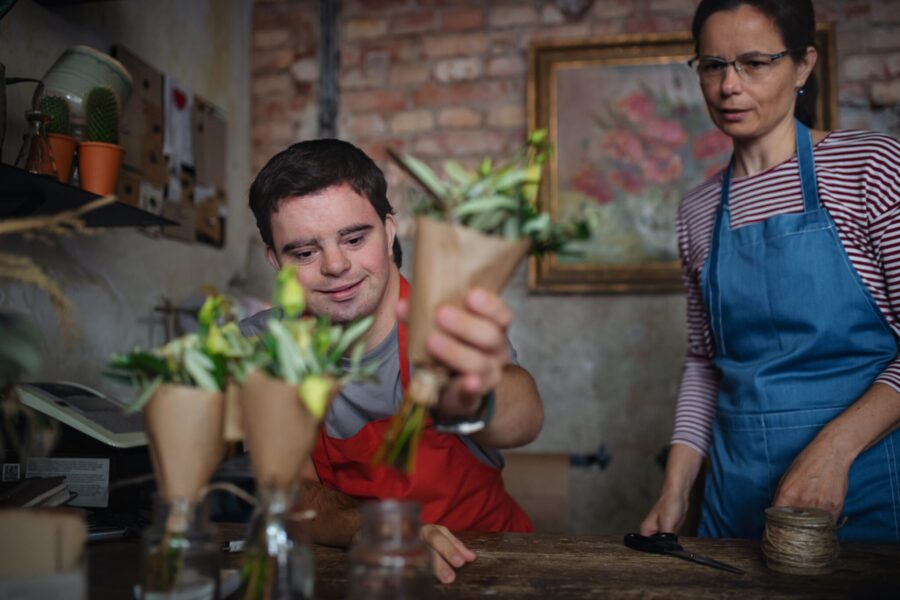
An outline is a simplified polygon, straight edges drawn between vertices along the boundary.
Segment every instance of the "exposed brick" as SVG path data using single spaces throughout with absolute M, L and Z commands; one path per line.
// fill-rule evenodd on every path
M 519 36 L 508 33 L 495 34 L 491 37 L 490 44 L 490 52 L 495 55 L 500 54 L 507 54 L 512 51 L 517 50 L 520 46 Z
M 895 105 L 900 105 L 900 78 L 885 82 L 875 82 L 871 84 L 870 96 L 872 104 L 879 107 Z
M 319 61 L 314 58 L 306 58 L 294 62 L 290 69 L 291 75 L 295 81 L 302 82 L 306 82 L 317 81 L 319 74 Z
M 358 18 L 356 19 L 349 19 L 343 23 L 342 34 L 342 39 L 350 42 L 365 39 L 369 39 L 379 37 L 383 35 L 387 32 L 388 20 L 383 18 Z
M 291 35 L 289 31 L 285 29 L 266 29 L 264 30 L 258 30 L 253 33 L 253 48 L 260 50 L 271 49 L 289 46 L 291 39 Z
M 488 124 L 497 127 L 520 127 L 526 125 L 526 115 L 524 107 L 520 105 L 504 105 L 490 109 L 488 113 Z
M 448 129 L 456 129 L 473 128 L 481 125 L 482 117 L 480 112 L 468 107 L 454 107 L 441 110 L 438 117 L 438 122 L 441 127 Z
M 345 93 L 341 95 L 341 105 L 342 109 L 353 112 L 384 112 L 400 110 L 406 106 L 406 100 L 404 92 L 389 90 L 380 90 L 378 91 L 358 91 Z
M 525 73 L 525 59 L 519 55 L 501 56 L 489 59 L 487 69 L 487 74 L 492 77 L 498 77 L 517 76 Z
M 387 130 L 387 124 L 385 120 L 381 115 L 375 114 L 357 114 L 346 116 L 341 119 L 343 128 L 349 133 L 352 139 L 368 139 L 377 137 L 383 135 Z
M 381 87 L 386 83 L 386 75 L 378 73 L 371 74 L 363 69 L 352 69 L 341 73 L 339 80 L 341 89 L 350 90 L 367 89 Z
M 488 46 L 488 39 L 486 35 L 482 33 L 473 33 L 471 34 L 463 34 L 441 35 L 431 36 L 424 39 L 424 51 L 426 56 L 431 57 L 442 57 L 480 54 L 486 51 Z
M 552 4 L 547 4 L 541 9 L 540 20 L 542 24 L 549 24 L 551 25 L 564 23 L 566 19 L 565 16 L 558 7 Z
M 649 0 L 649 12 L 674 13 L 692 15 L 696 4 L 695 0 Z
M 425 156 L 475 156 L 494 155 L 503 151 L 507 142 L 507 138 L 502 132 L 475 130 L 473 131 L 451 131 L 432 134 L 416 139 L 413 144 L 413 152 Z
M 526 4 L 511 4 L 492 7 L 490 13 L 489 22 L 492 27 L 501 28 L 530 25 L 537 23 L 538 19 L 538 14 L 534 6 Z
M 252 71 L 254 75 L 259 74 L 282 70 L 287 68 L 293 63 L 295 56 L 293 50 L 286 48 L 271 50 L 257 50 L 252 53 Z
M 852 81 L 875 80 L 883 80 L 890 79 L 900 76 L 900 53 L 876 54 L 870 53 L 863 55 L 846 56 L 841 63 L 841 80 Z
M 440 28 L 444 31 L 461 31 L 482 28 L 485 22 L 485 15 L 483 9 L 479 8 L 457 8 L 453 9 L 447 9 L 442 12 L 440 22 Z
M 409 64 L 407 65 L 401 64 L 391 66 L 389 78 L 391 84 L 399 85 L 424 83 L 430 78 L 430 70 L 426 65 L 418 64 Z
M 404 134 L 425 131 L 431 131 L 434 127 L 434 121 L 432 113 L 427 110 L 412 110 L 395 114 L 391 120 L 391 129 L 394 134 Z
M 276 122 L 258 123 L 253 125 L 251 135 L 252 140 L 266 143 L 271 142 L 286 142 L 290 140 L 293 135 L 294 131 L 293 125 L 286 121 L 278 121 Z
M 601 20 L 626 17 L 631 15 L 637 5 L 633 2 L 627 2 L 620 0 L 595 0 L 591 13 L 585 20 L 592 20 L 594 19 Z
M 423 33 L 433 30 L 435 25 L 435 13 L 432 9 L 420 12 L 400 15 L 393 18 L 390 26 L 392 33 L 397 34 Z
M 480 78 L 484 70 L 484 64 L 482 59 L 477 57 L 468 57 L 466 58 L 448 59 L 437 62 L 434 68 L 434 76 L 436 80 L 444 83 L 456 81 L 462 81 Z
M 427 84 L 417 89 L 414 95 L 414 99 L 417 106 L 435 106 L 458 105 L 492 102 L 503 99 L 509 91 L 507 86 L 497 81 L 486 81 L 482 82 L 469 82 L 443 85 L 435 84 Z
M 413 62 L 419 59 L 421 55 L 421 42 L 419 36 L 408 36 L 410 37 L 392 38 L 385 38 L 364 42 L 361 47 L 362 60 L 364 61 L 366 56 L 371 53 L 387 53 L 393 62 Z
M 346 14 L 371 13 L 378 13 L 382 14 L 385 12 L 404 7 L 408 4 L 408 0 L 345 0 L 342 4 L 342 9 Z
M 293 87 L 291 76 L 286 73 L 277 73 L 279 74 L 264 75 L 255 77 L 252 82 L 252 93 L 254 98 L 260 98 L 276 96 L 286 96 L 291 94 Z
M 312 100 L 311 94 L 295 94 L 286 98 L 273 99 L 261 98 L 252 102 L 252 123 L 290 118 L 294 114 L 301 113 Z

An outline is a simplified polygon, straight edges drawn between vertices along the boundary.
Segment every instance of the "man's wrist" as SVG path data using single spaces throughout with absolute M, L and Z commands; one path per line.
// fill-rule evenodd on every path
M 471 417 L 455 418 L 443 418 L 436 413 L 431 414 L 435 428 L 438 432 L 445 433 L 469 435 L 481 431 L 487 427 L 492 419 L 495 407 L 496 398 L 493 389 L 482 397 L 481 405 L 475 415 Z

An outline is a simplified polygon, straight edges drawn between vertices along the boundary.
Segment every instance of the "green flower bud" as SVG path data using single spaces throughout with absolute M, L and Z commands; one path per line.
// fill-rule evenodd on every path
M 296 270 L 292 267 L 284 267 L 278 272 L 275 300 L 276 306 L 281 306 L 285 312 L 285 315 L 290 318 L 295 318 L 301 314 L 305 307 L 305 302 L 304 291 L 297 279 Z

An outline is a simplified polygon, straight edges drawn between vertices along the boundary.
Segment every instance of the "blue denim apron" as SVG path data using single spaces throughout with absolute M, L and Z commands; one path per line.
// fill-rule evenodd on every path
M 770 506 L 781 478 L 794 459 L 824 426 L 855 402 L 899 353 L 894 334 L 845 252 L 832 219 L 819 202 L 810 132 L 797 121 L 797 153 L 805 212 L 780 215 L 732 231 L 728 204 L 732 167 L 725 174 L 709 255 L 701 276 L 701 287 L 715 345 L 714 362 L 721 375 L 699 534 L 705 537 L 760 538 L 764 523 L 764 509 Z M 896 431 L 858 457 L 850 470 L 848 492 L 843 510 L 849 521 L 838 533 L 839 539 L 900 542 L 900 431 Z

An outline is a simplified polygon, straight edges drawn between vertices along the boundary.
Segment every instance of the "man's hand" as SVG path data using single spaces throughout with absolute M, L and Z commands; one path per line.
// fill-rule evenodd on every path
M 848 489 L 849 470 L 852 462 L 831 436 L 820 436 L 813 440 L 795 459 L 783 476 L 776 491 L 772 505 L 777 506 L 811 507 L 823 509 L 831 513 L 835 521 L 840 517 Z
M 429 524 L 421 526 L 420 535 L 432 549 L 432 566 L 434 575 L 443 583 L 448 584 L 453 582 L 456 576 L 455 570 L 474 560 L 477 556 L 470 550 L 445 527 L 440 525 Z
M 480 409 L 482 397 L 500 384 L 504 368 L 510 361 L 510 353 L 506 333 L 513 316 L 509 307 L 495 294 L 476 287 L 467 294 L 465 309 L 445 305 L 438 308 L 435 315 L 436 329 L 427 339 L 427 349 L 435 359 L 446 366 L 454 375 L 442 392 L 438 407 L 440 413 L 448 417 L 471 417 Z M 398 306 L 398 316 L 404 320 L 408 314 L 408 304 L 402 301 Z

